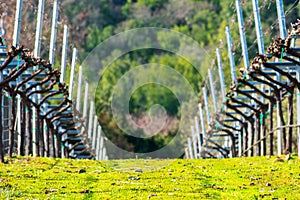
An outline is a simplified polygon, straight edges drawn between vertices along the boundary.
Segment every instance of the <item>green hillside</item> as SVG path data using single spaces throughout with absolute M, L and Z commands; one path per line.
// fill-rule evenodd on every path
M 224 199 L 300 199 L 300 160 L 292 158 L 288 161 L 281 159 L 260 157 L 248 158 L 192 160 L 144 160 L 140 159 L 134 160 L 97 161 L 89 160 L 76 160 L 45 158 L 22 157 L 9 160 L 8 164 L 0 164 L 0 199 L 127 199 Z

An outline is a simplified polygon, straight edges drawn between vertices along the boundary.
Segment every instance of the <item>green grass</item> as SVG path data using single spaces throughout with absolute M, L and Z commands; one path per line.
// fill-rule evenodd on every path
M 25 157 L 11 159 L 8 164 L 0 164 L 0 199 L 122 199 L 220 199 L 271 199 L 275 198 L 282 199 L 300 199 L 300 160 L 295 158 L 291 160 L 283 162 L 274 162 L 274 158 L 259 157 L 249 158 L 193 160 L 122 160 L 99 162 L 101 161 L 57 159 Z M 87 172 L 79 173 L 79 169 L 83 169 Z

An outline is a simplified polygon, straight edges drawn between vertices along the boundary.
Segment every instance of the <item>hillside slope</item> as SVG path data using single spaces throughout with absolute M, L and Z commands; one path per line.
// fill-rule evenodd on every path
M 75 160 L 44 158 L 23 157 L 10 160 L 8 164 L 0 164 L 0 198 L 3 199 L 260 199 L 264 197 L 268 199 L 300 199 L 300 161 L 296 159 L 280 162 L 281 160 L 274 158 L 257 157 L 253 158 L 243 158 L 212 160 L 119 160 L 102 162 L 89 160 Z

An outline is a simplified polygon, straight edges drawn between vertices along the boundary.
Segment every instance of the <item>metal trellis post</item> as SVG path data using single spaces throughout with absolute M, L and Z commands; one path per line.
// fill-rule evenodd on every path
M 89 121 L 88 128 L 88 137 L 91 141 L 92 137 L 92 131 L 93 121 L 94 107 L 94 103 L 92 100 L 90 103 Z
M 85 123 L 85 127 L 87 127 L 88 124 L 87 123 L 88 105 L 88 98 L 89 88 L 89 84 L 87 83 L 85 83 L 85 92 L 84 96 L 83 109 L 83 118 L 85 118 L 85 122 L 83 123 Z
M 262 30 L 260 18 L 258 3 L 258 0 L 252 0 L 253 10 L 255 22 L 255 26 L 258 46 L 258 51 L 260 55 L 263 55 L 265 53 L 264 48 L 264 44 Z M 261 145 L 261 147 L 263 147 L 263 141 L 261 141 L 261 142 L 258 146 L 257 144 L 256 155 L 262 155 L 263 153 L 264 152 L 259 152 L 259 145 Z M 265 92 L 265 86 L 263 83 L 261 86 L 261 91 Z M 264 137 L 263 136 L 263 130 L 261 130 L 260 133 L 261 133 L 260 138 Z M 264 103 L 264 99 L 262 99 L 263 104 Z M 264 76 L 262 79 L 264 80 Z M 261 148 L 262 151 L 263 148 Z M 261 128 L 263 128 L 262 126 Z M 255 106 L 255 103 L 254 104 Z
M 205 85 L 202 89 L 203 93 L 204 101 L 204 106 L 205 106 L 207 121 L 209 127 L 211 120 L 211 119 L 209 106 L 207 92 Z
M 242 48 L 244 64 L 244 66 L 247 70 L 250 66 L 248 54 L 246 39 L 245 32 L 244 22 L 243 18 L 242 9 L 241 5 L 240 0 L 236 0 L 236 5 L 237 13 L 239 28 L 241 44 Z
M 191 138 L 188 138 L 188 144 L 189 152 L 189 156 L 191 159 L 195 159 L 194 158 L 192 147 L 192 143 Z
M 192 141 L 194 153 L 194 157 L 197 159 L 198 158 L 197 153 L 197 143 L 195 131 L 194 126 L 191 126 L 192 137 Z
M 285 15 L 284 11 L 283 2 L 282 0 L 276 0 L 277 13 L 278 17 L 279 24 L 280 36 L 282 38 L 286 38 L 287 36 L 286 24 L 285 19 Z
M 258 44 L 258 50 L 259 54 L 264 54 L 264 44 L 262 32 L 260 17 L 258 5 L 258 0 L 252 0 L 253 9 L 255 22 L 256 32 Z
M 199 124 L 198 117 L 196 116 L 194 117 L 195 125 L 195 129 L 197 136 L 198 144 L 199 154 L 199 158 L 201 158 L 201 154 L 200 153 L 202 149 L 201 142 L 201 138 Z
M 73 87 L 75 72 L 76 63 L 77 53 L 77 49 L 75 48 L 73 48 L 72 60 L 71 67 L 70 81 L 69 88 L 69 99 L 72 100 L 73 91 Z
M 54 65 L 54 61 L 56 44 L 57 25 L 58 17 L 58 0 L 54 0 L 53 9 L 52 26 L 51 32 L 50 45 L 49 59 L 51 64 Z
M 37 19 L 36 32 L 35 41 L 34 56 L 36 57 L 40 57 L 40 50 L 42 34 L 43 23 L 44 7 L 44 0 L 39 0 L 38 11 Z
M 15 46 L 19 45 L 20 35 L 21 24 L 22 18 L 22 12 L 23 0 L 17 0 L 16 9 L 15 20 L 14 29 L 13 42 L 13 46 Z M 16 118 L 17 122 L 17 129 L 18 135 L 17 140 L 18 144 L 18 148 L 21 146 L 21 114 L 21 106 L 20 97 L 21 96 L 17 95 L 17 114 Z M 20 75 L 17 79 L 17 83 L 19 83 L 21 81 L 21 77 Z M 19 151 L 20 153 L 20 149 L 18 149 L 18 153 Z
M 217 47 L 216 52 L 218 63 L 218 68 L 220 80 L 221 90 L 222 96 L 222 100 L 224 101 L 226 97 L 226 87 L 224 79 L 224 75 L 223 70 L 222 61 L 221 54 L 219 48 L 218 49 Z
M 216 97 L 214 85 L 214 82 L 211 70 L 209 67 L 208 71 L 208 75 L 210 86 L 212 96 L 214 108 L 214 112 L 217 113 L 218 111 L 218 109 Z
M 67 52 L 68 46 L 68 29 L 67 25 L 64 25 L 63 42 L 62 50 L 61 67 L 61 71 L 60 82 L 64 82 L 66 67 Z
M 236 74 L 234 58 L 232 43 L 232 40 L 230 32 L 230 29 L 227 25 L 226 27 L 226 34 L 227 40 L 228 54 L 230 62 L 230 64 L 232 80 L 233 84 L 236 80 Z
M 286 25 L 285 21 L 285 17 L 283 5 L 283 1 L 281 0 L 276 0 L 277 12 L 279 24 L 280 36 L 282 38 L 286 38 L 287 36 Z M 277 154 L 280 155 L 281 155 L 282 151 L 282 129 L 280 129 L 278 130 L 277 141 Z M 279 112 L 279 104 L 277 107 L 277 126 L 280 127 L 281 127 L 281 122 Z M 277 79 L 277 81 L 281 81 L 281 76 L 278 72 Z M 281 94 L 280 95 L 281 97 Z
M 15 21 L 14 26 L 13 44 L 14 47 L 15 45 L 15 48 L 18 44 L 19 46 L 20 34 L 21 25 L 22 17 L 22 12 L 23 0 L 17 0 L 16 5 Z
M 79 112 L 80 110 L 81 97 L 82 81 L 82 66 L 79 66 L 78 81 L 77 95 L 76 108 Z
M 103 151 L 104 147 L 104 139 L 102 136 L 100 139 L 100 149 L 99 156 L 99 160 L 104 160 L 104 156 L 105 156 Z
M 200 103 L 198 104 L 199 114 L 201 125 L 202 132 L 203 136 L 202 141 L 203 144 L 204 138 L 206 138 L 206 130 L 205 126 L 204 115 L 202 107 L 202 104 Z
M 103 156 L 102 154 L 103 160 L 107 160 L 108 158 L 106 154 L 106 149 L 107 148 L 103 147 Z
M 188 148 L 185 148 L 185 158 L 188 159 L 189 159 Z
M 97 115 L 94 115 L 94 123 L 92 135 L 92 149 L 95 150 L 96 146 L 97 133 L 98 119 Z
M 96 159 L 99 160 L 100 160 L 100 152 L 101 154 L 100 150 L 100 146 L 101 132 L 101 127 L 102 126 L 98 125 L 97 133 L 98 131 L 97 135 L 96 148 Z

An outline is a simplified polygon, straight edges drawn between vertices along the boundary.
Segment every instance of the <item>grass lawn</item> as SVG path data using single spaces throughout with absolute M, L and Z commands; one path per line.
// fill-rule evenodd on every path
M 270 158 L 262 157 L 228 159 L 184 160 L 125 160 L 103 161 L 58 159 L 48 158 L 20 157 L 9 160 L 8 164 L 0 164 L 0 199 L 115 199 L 227 199 L 300 199 L 300 160 L 296 158 L 282 162 L 276 162 L 274 157 Z

